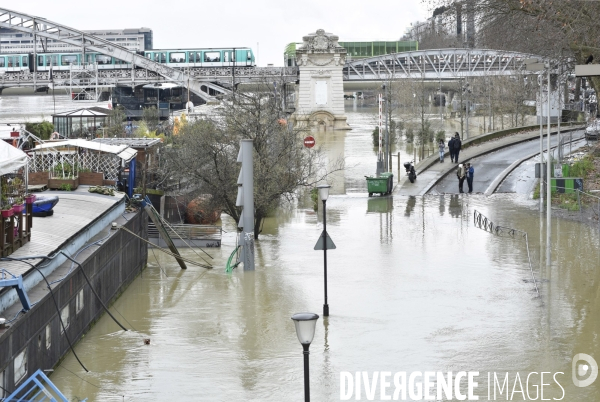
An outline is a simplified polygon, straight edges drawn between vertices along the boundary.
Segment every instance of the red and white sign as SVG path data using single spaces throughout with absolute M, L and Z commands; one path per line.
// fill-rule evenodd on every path
M 311 136 L 309 136 L 304 139 L 304 146 L 308 148 L 310 148 L 314 147 L 315 143 L 315 139 Z

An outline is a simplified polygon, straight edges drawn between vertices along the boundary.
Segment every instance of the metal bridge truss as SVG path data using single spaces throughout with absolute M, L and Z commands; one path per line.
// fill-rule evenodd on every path
M 524 71 L 524 60 L 537 56 L 507 51 L 468 49 L 438 49 L 399 53 L 358 60 L 346 63 L 343 72 L 345 81 L 383 81 L 402 78 L 421 78 L 427 80 L 452 79 L 463 77 L 475 77 L 493 75 L 513 75 Z
M 61 71 L 52 71 L 52 81 L 48 71 L 32 73 L 27 71 L 0 73 L 0 87 L 29 87 L 33 86 L 42 87 L 90 89 L 97 88 L 106 88 L 118 86 L 135 86 L 161 82 L 165 82 L 165 78 L 158 73 L 147 69 L 133 68 L 98 69 L 96 64 L 81 66 L 72 66 L 71 70 Z M 207 94 L 209 89 L 219 93 L 228 93 L 233 83 L 248 82 L 263 80 L 270 82 L 274 80 L 282 80 L 286 82 L 293 82 L 298 79 L 297 67 L 284 67 L 280 68 L 268 67 L 221 67 L 219 68 L 195 68 L 185 69 L 185 73 L 200 83 L 201 90 Z M 187 87 L 187 82 L 181 83 L 182 87 Z
M 175 69 L 149 59 L 116 44 L 74 29 L 45 19 L 6 9 L 0 7 L 0 27 L 12 29 L 32 35 L 34 43 L 34 65 L 37 69 L 37 58 L 38 40 L 45 51 L 45 43 L 48 39 L 55 40 L 80 47 L 83 53 L 90 52 L 98 52 L 121 60 L 133 67 L 128 70 L 96 70 L 96 85 L 105 85 L 112 86 L 116 85 L 122 80 L 129 80 L 128 85 L 137 84 L 136 78 L 140 78 L 141 84 L 161 79 L 173 82 L 188 88 L 206 101 L 211 101 L 215 98 L 210 95 L 208 89 L 222 93 L 228 92 L 228 90 L 211 82 L 216 77 L 224 75 L 224 71 L 218 71 L 192 74 L 191 70 L 183 69 Z M 36 87 L 50 84 L 49 73 L 31 72 L 22 71 L 15 74 L 7 73 L 0 79 L 0 83 L 12 85 L 16 82 Z M 72 79 L 71 71 L 52 71 L 56 75 L 54 84 L 73 87 L 77 86 L 81 88 L 86 87 L 89 77 L 85 79 L 77 78 L 67 86 L 63 81 Z M 244 73 L 240 71 L 238 77 L 243 77 Z M 151 76 L 154 80 L 146 81 Z

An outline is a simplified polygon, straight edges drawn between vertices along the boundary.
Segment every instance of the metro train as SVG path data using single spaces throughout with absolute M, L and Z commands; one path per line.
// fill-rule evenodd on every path
M 256 65 L 254 54 L 250 48 L 207 48 L 203 49 L 156 49 L 137 53 L 152 60 L 174 68 L 201 67 L 251 67 Z M 131 68 L 131 63 L 100 53 L 90 52 L 85 52 L 85 60 L 83 53 L 69 52 L 67 53 L 37 53 L 37 71 L 52 71 L 69 70 L 72 65 L 77 65 L 97 63 L 99 69 L 112 69 Z M 34 53 L 20 53 L 18 54 L 0 54 L 0 72 L 34 71 Z

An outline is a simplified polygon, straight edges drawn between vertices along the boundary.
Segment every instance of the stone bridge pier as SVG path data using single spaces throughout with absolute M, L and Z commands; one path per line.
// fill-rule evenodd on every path
M 336 130 L 349 130 L 344 110 L 343 69 L 346 59 L 346 50 L 338 44 L 339 37 L 320 29 L 315 32 L 303 37 L 303 45 L 296 50 L 297 63 L 299 67 L 299 83 L 296 96 L 296 109 L 292 119 L 297 126 L 310 127 L 322 132 Z

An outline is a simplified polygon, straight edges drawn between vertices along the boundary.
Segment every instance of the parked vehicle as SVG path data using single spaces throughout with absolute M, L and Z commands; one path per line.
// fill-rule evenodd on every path
M 403 164 L 405 168 L 408 178 L 411 183 L 414 183 L 417 177 L 416 170 L 415 172 L 413 160 L 409 162 L 406 162 Z

